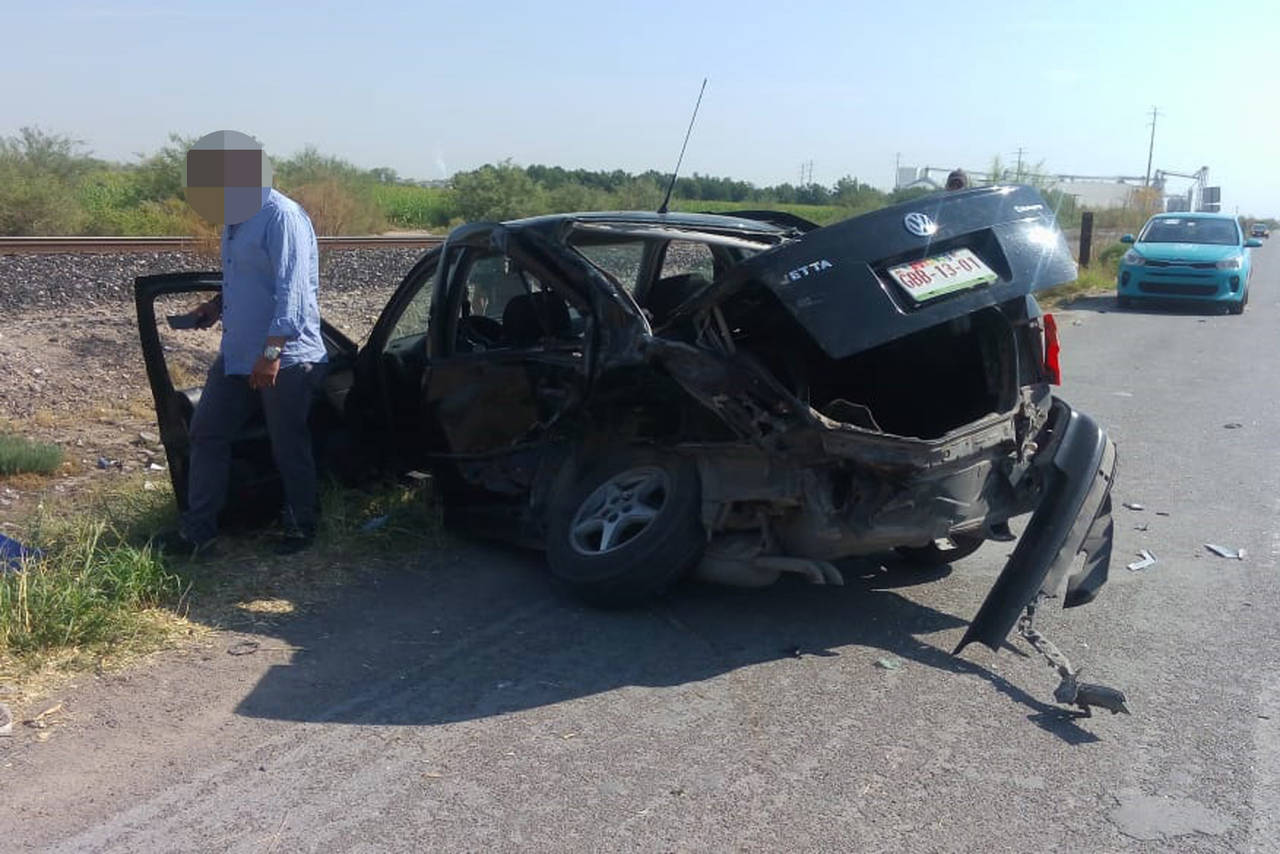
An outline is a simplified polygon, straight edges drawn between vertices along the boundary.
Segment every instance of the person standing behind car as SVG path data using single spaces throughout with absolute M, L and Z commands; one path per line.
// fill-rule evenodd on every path
M 313 396 L 327 363 L 318 307 L 318 246 L 311 220 L 301 206 L 270 186 L 269 164 L 252 184 L 261 184 L 257 211 L 233 210 L 231 180 L 236 164 L 229 159 L 223 164 L 228 186 L 223 197 L 224 227 L 221 240 L 223 287 L 221 294 L 197 308 L 201 328 L 222 320 L 223 330 L 219 354 L 210 368 L 190 426 L 190 456 L 187 505 L 174 545 L 193 554 L 209 551 L 217 535 L 217 519 L 225 503 L 230 474 L 231 444 L 260 406 L 264 414 L 274 460 L 284 486 L 284 538 L 278 551 L 291 554 L 311 545 L 317 524 L 317 479 L 308 420 Z M 188 193 L 189 201 L 207 218 L 219 211 L 200 210 L 199 194 Z M 191 180 L 193 150 L 188 153 L 188 184 Z M 243 147 L 235 155 L 247 154 Z
M 944 187 L 948 191 L 953 191 L 966 189 L 969 184 L 968 176 L 962 169 L 958 168 L 949 173 Z

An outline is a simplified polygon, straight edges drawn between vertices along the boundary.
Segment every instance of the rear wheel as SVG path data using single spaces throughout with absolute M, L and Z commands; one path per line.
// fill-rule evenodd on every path
M 941 541 L 941 545 L 937 541 L 921 547 L 899 547 L 895 551 L 907 562 L 923 568 L 932 568 L 952 563 L 970 556 L 980 548 L 985 539 L 975 535 L 955 534 Z
M 548 558 L 552 574 L 568 585 L 576 596 L 598 607 L 621 608 L 642 604 L 684 577 L 702 555 L 706 540 L 700 514 L 700 483 L 696 467 L 689 460 L 645 448 L 614 449 L 582 468 L 569 488 L 560 490 L 551 507 L 547 544 Z

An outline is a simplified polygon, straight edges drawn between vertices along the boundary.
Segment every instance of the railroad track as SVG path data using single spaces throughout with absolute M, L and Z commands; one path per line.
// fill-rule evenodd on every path
M 26 237 L 0 237 L 0 255 L 9 254 L 112 253 L 193 251 L 201 242 L 193 237 L 45 236 Z M 320 250 L 426 248 L 437 246 L 443 241 L 442 236 L 407 234 L 402 235 L 348 236 L 318 236 Z

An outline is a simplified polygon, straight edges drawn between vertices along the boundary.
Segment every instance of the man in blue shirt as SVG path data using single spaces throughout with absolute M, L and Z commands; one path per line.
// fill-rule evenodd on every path
M 223 331 L 219 355 L 210 369 L 190 426 L 190 458 L 187 508 L 182 517 L 181 546 L 195 553 L 208 552 L 217 533 L 217 518 L 225 503 L 229 477 L 231 444 L 260 405 L 264 413 L 274 459 L 283 482 L 285 496 L 283 553 L 296 552 L 309 546 L 314 538 L 317 515 L 317 480 L 308 421 L 311 403 L 327 362 L 318 309 L 318 249 L 314 231 L 307 213 L 288 197 L 271 188 L 257 214 L 240 223 L 225 225 L 221 245 L 223 293 L 196 309 L 205 328 L 222 318 Z

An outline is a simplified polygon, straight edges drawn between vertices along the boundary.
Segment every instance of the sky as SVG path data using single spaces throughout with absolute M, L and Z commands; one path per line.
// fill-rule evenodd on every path
M 905 165 L 986 169 L 995 154 L 1011 164 L 1022 147 L 1025 160 L 1054 173 L 1143 176 L 1146 169 L 1151 108 L 1159 107 L 1153 168 L 1189 173 L 1208 165 L 1209 185 L 1221 185 L 1223 211 L 1280 216 L 1280 111 L 1274 107 L 1280 68 L 1280 4 L 1159 0 L 975 2 L 679 2 L 432 3 L 215 2 L 0 0 L 6 35 L 0 57 L 0 136 L 28 125 L 77 137 L 99 157 L 127 161 L 165 145 L 170 131 L 192 137 L 227 128 L 257 137 L 273 156 L 288 156 L 308 144 L 367 168 L 385 165 L 410 178 L 431 179 L 503 159 L 578 169 L 671 170 L 703 78 L 710 78 L 682 171 L 739 178 L 763 185 L 800 180 L 801 164 L 811 160 L 813 180 L 829 185 L 846 174 L 885 189 L 892 186 L 896 157 Z

